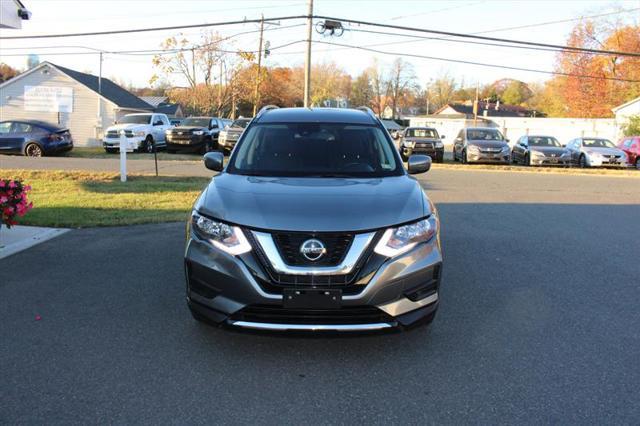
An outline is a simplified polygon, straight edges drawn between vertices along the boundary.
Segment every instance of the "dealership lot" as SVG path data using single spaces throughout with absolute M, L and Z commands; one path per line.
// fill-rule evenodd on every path
M 192 320 L 185 305 L 182 266 L 184 227 L 181 223 L 120 228 L 75 230 L 0 262 L 0 378 L 0 421 L 4 423 L 259 422 L 319 423 L 414 422 L 637 423 L 640 419 L 639 397 L 640 317 L 638 310 L 640 271 L 636 256 L 640 251 L 640 187 L 637 178 L 438 169 L 421 176 L 422 183 L 439 208 L 446 261 L 439 314 L 433 326 L 404 333 L 353 337 L 292 337 L 238 333 L 203 326 Z

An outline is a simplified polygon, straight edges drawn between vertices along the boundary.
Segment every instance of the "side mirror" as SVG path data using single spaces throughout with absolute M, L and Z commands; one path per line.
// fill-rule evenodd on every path
M 407 167 L 409 174 L 418 174 L 426 172 L 430 169 L 432 161 L 430 156 L 425 155 L 421 155 L 415 154 L 417 155 L 411 155 L 408 160 L 408 167 Z
M 505 139 L 506 143 L 509 143 L 510 141 L 510 139 Z
M 445 135 L 441 135 L 440 137 L 441 139 L 445 139 L 447 137 Z
M 224 157 L 221 152 L 210 152 L 204 155 L 204 163 L 206 168 L 210 170 L 219 172 L 223 170 L 223 165 Z

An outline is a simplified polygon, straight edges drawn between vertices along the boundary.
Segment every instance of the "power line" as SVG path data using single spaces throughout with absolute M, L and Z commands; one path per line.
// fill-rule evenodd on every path
M 351 19 L 347 18 L 340 18 L 325 16 L 314 16 L 314 18 L 319 19 L 339 21 L 354 24 L 378 27 L 390 28 L 399 30 L 421 32 L 455 37 L 475 39 L 497 42 L 531 46 L 549 48 L 586 53 L 600 54 L 620 56 L 640 57 L 640 53 L 603 50 L 576 47 L 526 41 L 491 37 L 469 34 L 427 29 L 412 27 L 378 23 Z
M 511 45 L 495 43 L 474 41 L 453 39 L 451 38 L 422 36 L 409 34 L 405 34 L 381 31 L 358 29 L 351 28 L 346 31 L 369 33 L 373 34 L 397 36 L 402 37 L 408 37 L 416 40 L 408 40 L 386 43 L 385 45 L 408 43 L 423 41 L 441 41 L 459 43 L 479 45 L 522 49 L 539 51 L 562 52 L 563 50 L 547 48 L 518 45 Z M 566 52 L 569 53 L 579 53 L 577 52 Z
M 562 76 L 583 78 L 588 79 L 607 80 L 634 83 L 640 83 L 640 80 L 623 79 L 614 77 L 598 76 L 542 70 L 493 64 L 463 60 L 449 58 L 445 58 L 414 54 L 393 52 L 370 48 L 362 46 L 357 46 L 339 43 L 329 42 L 314 40 L 314 43 L 330 45 L 367 51 L 385 55 L 409 57 L 432 60 L 488 67 L 537 73 Z
M 106 50 L 89 46 L 69 45 L 62 46 L 58 45 L 59 46 L 39 46 L 17 47 L 2 47 L 2 50 L 22 50 L 51 49 L 74 48 L 92 50 L 96 52 L 111 53 Z M 196 49 L 211 45 L 219 42 L 224 41 L 240 36 L 260 32 L 259 28 L 258 30 L 251 30 L 238 33 L 218 39 L 214 42 L 192 47 Z M 306 24 L 295 24 L 291 25 L 264 29 L 265 32 L 270 31 L 280 30 L 294 28 L 303 26 Z M 155 51 L 160 49 L 148 49 Z M 9 55 L 0 55 L 1 56 L 11 56 Z
M 197 50 L 202 47 L 188 47 L 184 48 L 169 49 L 139 50 L 111 51 L 99 51 L 100 53 L 114 55 L 121 55 L 144 56 L 158 55 L 173 54 L 183 52 L 188 52 L 192 50 Z M 92 52 L 62 52 L 42 53 L 34 53 L 39 55 L 57 56 L 72 55 L 94 55 L 98 52 L 90 51 Z M 258 50 L 234 50 L 216 49 L 217 52 L 223 53 L 236 54 L 240 52 L 245 53 L 258 53 Z M 276 50 L 304 42 L 306 40 L 298 40 L 269 48 L 271 50 Z M 32 55 L 33 53 L 20 53 L 16 54 L 0 54 L 0 57 L 19 57 Z
M 463 33 L 459 33 L 380 23 L 344 18 L 338 18 L 325 16 L 313 15 L 311 18 L 347 22 L 353 24 L 387 28 L 406 31 L 421 32 L 468 39 L 476 39 L 487 41 L 548 48 L 585 53 L 635 57 L 640 57 L 640 53 L 603 50 L 525 41 L 476 35 Z M 228 21 L 213 23 L 198 24 L 177 26 L 144 28 L 125 30 L 117 30 L 98 32 L 72 33 L 43 35 L 21 36 L 0 37 L 0 40 L 19 39 L 54 38 L 85 36 L 92 36 L 161 31 L 194 28 L 210 27 L 251 23 L 259 23 L 262 19 L 255 19 L 245 20 Z M 309 18 L 307 15 L 277 17 L 265 19 L 269 21 L 300 19 Z
M 253 23 L 258 23 L 263 19 L 242 19 L 244 20 L 227 21 L 208 23 L 185 25 L 161 27 L 154 27 L 133 29 L 121 30 L 115 30 L 95 32 L 73 33 L 65 33 L 41 35 L 21 36 L 1 36 L 0 40 L 34 39 L 49 38 L 61 38 L 85 36 L 95 36 L 108 35 L 123 34 L 147 32 L 160 31 L 167 31 L 194 28 L 200 28 L 242 24 Z M 308 18 L 306 15 L 299 15 L 295 16 L 291 16 L 277 17 L 265 19 L 267 21 L 279 21 Z
M 640 11 L 640 8 L 635 8 L 631 9 L 627 9 L 611 12 L 594 15 L 560 20 L 550 21 L 545 22 L 512 27 L 508 27 L 491 30 L 487 30 L 471 33 L 475 35 L 480 34 L 499 32 L 515 30 L 531 28 L 556 24 L 563 23 L 578 21 L 585 19 L 589 19 L 620 14 L 633 12 Z

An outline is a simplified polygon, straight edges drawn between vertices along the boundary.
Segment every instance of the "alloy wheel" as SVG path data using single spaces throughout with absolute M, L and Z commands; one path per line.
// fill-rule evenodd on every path
M 40 146 L 36 144 L 30 144 L 26 147 L 25 152 L 26 156 L 33 157 L 41 157 L 43 156 L 43 152 Z

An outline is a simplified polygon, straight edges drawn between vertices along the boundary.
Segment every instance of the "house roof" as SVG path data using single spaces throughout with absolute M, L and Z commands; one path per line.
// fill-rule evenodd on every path
M 175 115 L 178 111 L 180 107 L 180 105 L 178 104 L 174 104 L 165 103 L 158 105 L 154 112 L 161 113 L 171 116 Z
M 152 106 L 152 107 L 157 108 L 160 104 L 165 103 L 166 103 L 168 97 L 164 96 L 140 96 L 140 100 L 141 99 Z
M 118 106 L 123 108 L 142 109 L 152 110 L 153 107 L 135 95 L 108 79 L 102 76 L 101 87 L 101 95 Z M 54 64 L 50 64 L 65 74 L 97 93 L 99 89 L 98 84 L 99 78 L 95 75 L 80 72 Z
M 612 108 L 612 112 L 616 113 L 618 111 L 637 102 L 640 102 L 640 97 L 638 97 L 627 102 L 614 108 Z
M 100 96 L 114 103 L 117 107 L 144 110 L 152 110 L 153 107 L 125 89 L 116 84 L 107 78 L 102 76 Z M 98 94 L 99 88 L 98 77 L 90 74 L 80 72 L 45 61 L 33 68 L 15 77 L 0 84 L 0 88 L 13 83 L 22 78 L 47 66 L 54 68 Z
M 484 116 L 484 112 L 486 109 L 488 117 L 527 117 L 535 115 L 539 116 L 543 116 L 544 114 L 516 105 L 500 104 L 497 110 L 496 108 L 497 104 L 480 101 L 479 104 L 478 116 Z M 449 107 L 458 113 L 470 117 L 474 116 L 473 109 L 473 105 L 467 104 L 446 104 L 432 115 L 438 115 Z

